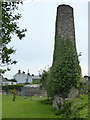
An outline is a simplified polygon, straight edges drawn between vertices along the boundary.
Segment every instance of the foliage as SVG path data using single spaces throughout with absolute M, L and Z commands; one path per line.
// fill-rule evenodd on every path
M 80 94 L 88 94 L 88 84 L 86 83 L 80 82 L 78 86 L 77 85 L 78 90 L 79 88 Z
M 13 90 L 11 90 L 12 95 L 13 93 L 13 101 L 15 101 L 16 97 L 16 90 L 14 88 Z
M 37 79 L 33 79 L 32 84 L 40 84 L 40 80 Z
M 78 81 L 78 83 L 76 87 L 79 91 L 79 94 L 88 94 L 88 81 L 85 81 L 85 78 L 81 77 L 80 81 Z
M 60 95 L 64 98 L 68 96 L 67 95 L 69 91 L 72 87 L 73 86 L 77 87 L 75 86 L 77 85 L 79 80 L 80 80 L 81 74 L 81 69 L 79 65 L 79 62 L 77 54 L 76 49 L 73 44 L 71 40 L 69 38 L 65 39 L 63 38 L 58 34 L 56 34 L 55 43 L 55 47 L 54 51 L 53 62 L 52 66 L 50 70 L 50 74 L 49 74 L 47 83 L 48 91 L 51 97 L 54 97 L 54 95 Z
M 25 82 L 25 85 L 31 84 L 29 82 Z
M 48 104 L 52 105 L 52 99 L 46 99 L 39 101 L 44 104 Z
M 49 73 L 49 67 L 47 70 L 45 69 L 40 73 L 39 74 L 40 78 L 41 77 L 40 81 L 41 85 L 40 88 L 45 90 L 47 92 L 47 96 L 49 99 L 49 96 L 47 88 L 47 81 Z
M 44 70 L 40 73 L 39 74 L 40 78 L 41 76 L 40 82 L 42 85 L 42 87 L 46 89 L 46 83 L 49 72 L 49 68 L 48 70 Z
M 17 35 L 17 37 L 21 40 L 24 36 L 25 38 L 25 33 L 26 29 L 22 29 L 22 30 L 19 28 L 17 24 L 18 24 L 18 20 L 21 18 L 21 14 L 17 13 L 19 14 L 16 14 L 15 11 L 18 10 L 18 5 L 23 3 L 21 2 L 2 2 L 2 31 L 1 33 L 2 39 L 0 43 L 0 68 L 1 66 L 0 70 L 0 74 L 4 73 L 7 70 L 9 71 L 10 70 L 9 65 L 16 64 L 17 62 L 16 60 L 12 60 L 11 57 L 11 55 L 15 53 L 15 49 L 14 51 L 13 47 L 9 47 L 8 45 L 11 41 L 12 39 L 12 35 L 15 35 L 13 34 Z M 5 69 L 2 68 L 5 67 L 7 66 L 7 69 Z
M 88 118 L 88 96 L 86 95 L 81 95 L 80 98 L 79 98 L 75 100 L 76 99 L 72 100 L 70 110 L 71 108 L 71 114 L 69 114 L 69 117 L 72 118 Z M 67 111 L 67 113 L 68 113 L 68 112 Z
M 8 85 L 2 86 L 2 90 L 13 90 L 11 89 L 21 90 L 21 88 L 25 85 L 16 84 L 18 85 Z
M 13 93 L 11 94 L 16 94 L 16 90 L 14 89 L 10 91 Z
M 88 96 L 86 95 L 82 95 L 78 98 L 76 98 L 69 100 L 71 99 L 67 99 L 65 103 L 65 107 L 66 108 L 62 109 L 55 110 L 55 114 L 59 116 L 61 117 L 59 118 L 68 118 L 69 119 L 73 118 L 76 119 L 74 118 L 78 119 L 82 118 L 85 119 L 83 118 L 88 118 Z

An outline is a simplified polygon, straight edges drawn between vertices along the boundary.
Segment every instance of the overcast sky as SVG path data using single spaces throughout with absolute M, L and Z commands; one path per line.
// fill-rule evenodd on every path
M 45 67 L 51 66 L 52 65 L 53 57 L 54 45 L 55 39 L 54 41 L 55 31 L 56 12 L 58 5 L 63 4 L 67 4 L 71 5 L 74 9 L 74 15 L 75 27 L 76 45 L 78 54 L 80 51 L 82 54 L 82 56 L 80 58 L 80 63 L 82 70 L 82 75 L 88 75 L 88 3 L 87 1 L 89 0 L 81 0 L 74 0 L 72 3 L 71 0 L 63 0 L 63 2 L 60 1 L 62 0 L 57 0 L 57 2 L 55 2 L 55 0 L 44 2 L 35 2 L 39 0 L 25 0 L 23 5 L 20 5 L 19 8 L 18 12 L 22 14 L 22 18 L 19 21 L 19 26 L 22 28 L 27 28 L 27 30 L 26 37 L 21 40 L 21 41 L 16 37 L 14 36 L 11 43 L 10 42 L 10 46 L 14 46 L 15 50 L 16 48 L 16 53 L 11 57 L 19 62 L 15 65 L 12 65 L 11 67 L 11 71 L 6 73 L 3 77 L 12 78 L 14 74 L 16 74 L 19 69 L 22 71 L 24 71 L 27 73 L 28 68 L 30 73 L 30 74 L 34 74 L 36 75 L 38 74 L 38 70 L 45 69 Z

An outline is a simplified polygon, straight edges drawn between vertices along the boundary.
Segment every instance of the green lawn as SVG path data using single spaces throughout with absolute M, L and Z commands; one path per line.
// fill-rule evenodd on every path
M 57 117 L 52 109 L 52 106 L 47 104 L 45 104 L 41 102 L 40 102 L 39 98 L 40 100 L 41 98 L 37 97 L 33 97 L 31 101 L 31 98 L 29 97 L 22 97 L 18 96 L 17 95 L 16 100 L 14 103 L 12 100 L 12 96 L 10 95 L 3 95 L 2 98 L 2 114 L 3 112 L 2 117 L 5 118 L 57 118 L 58 116 Z M 43 99 L 44 99 L 43 97 L 42 100 Z
M 3 118 L 88 118 L 88 95 L 82 95 L 78 98 L 76 98 L 69 100 L 66 101 L 65 108 L 63 110 L 61 109 L 56 110 L 52 108 L 52 105 L 48 104 L 47 105 L 44 101 L 45 98 L 36 97 L 32 97 L 32 101 L 30 97 L 24 97 L 18 96 L 17 95 L 16 100 L 14 103 L 12 100 L 12 96 L 10 95 L 3 95 L 2 98 L 2 111 L 3 115 L 2 113 Z

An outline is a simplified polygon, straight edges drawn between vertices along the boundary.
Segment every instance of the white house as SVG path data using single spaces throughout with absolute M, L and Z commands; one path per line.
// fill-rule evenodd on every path
M 84 80 L 89 86 L 90 84 L 90 76 L 85 75 L 84 78 L 86 79 Z
M 28 73 L 29 74 L 25 74 L 25 72 L 20 73 L 22 72 L 19 70 L 18 69 L 18 73 L 17 73 L 13 76 L 15 80 L 16 80 L 18 84 L 22 84 L 27 82 L 32 83 L 33 83 L 33 80 L 40 80 L 40 77 L 38 76 L 31 75 Z
M 9 81 L 5 78 L 2 77 L 4 76 L 0 76 L 0 85 L 15 85 L 16 83 L 17 82 Z

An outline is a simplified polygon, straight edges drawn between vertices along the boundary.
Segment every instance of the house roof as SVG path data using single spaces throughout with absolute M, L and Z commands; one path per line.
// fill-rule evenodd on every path
M 33 85 L 29 84 L 31 85 L 26 85 L 23 87 L 28 88 L 35 88 L 40 86 L 40 84 L 31 84 Z
M 32 76 L 32 79 L 40 79 L 42 77 L 36 76 Z

